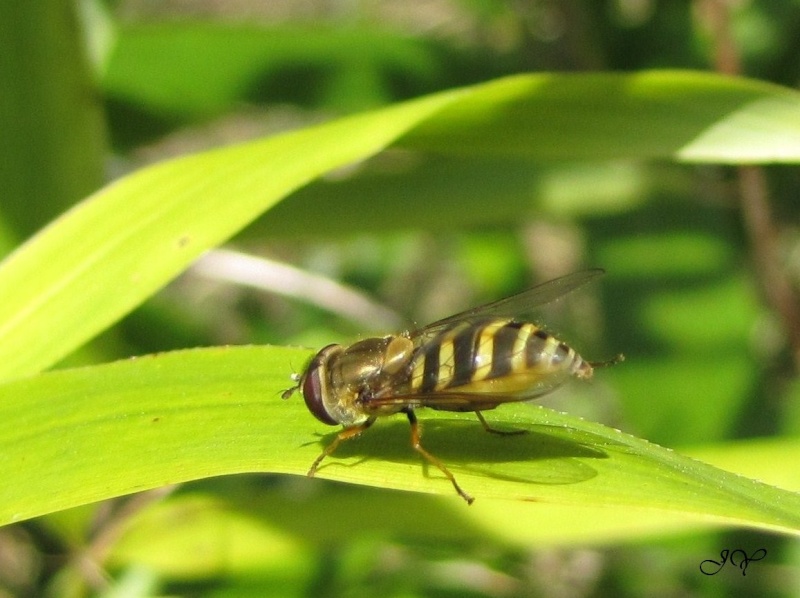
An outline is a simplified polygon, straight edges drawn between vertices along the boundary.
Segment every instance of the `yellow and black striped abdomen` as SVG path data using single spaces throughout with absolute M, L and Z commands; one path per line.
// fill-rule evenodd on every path
M 551 390 L 565 381 L 569 376 L 588 377 L 592 369 L 574 350 L 534 324 L 505 319 L 494 319 L 476 322 L 461 322 L 443 331 L 420 346 L 412 358 L 411 388 L 413 392 L 426 394 L 451 392 L 504 394 L 532 397 Z

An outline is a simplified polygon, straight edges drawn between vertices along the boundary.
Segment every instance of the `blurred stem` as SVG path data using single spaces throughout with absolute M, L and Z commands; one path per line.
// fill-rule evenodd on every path
M 778 244 L 779 231 L 774 222 L 766 178 L 762 167 L 742 166 L 737 169 L 741 215 L 753 250 L 757 272 L 768 303 L 779 315 L 783 323 L 791 349 L 795 369 L 800 372 L 800 303 L 785 271 L 780 265 L 780 254 Z M 727 0 L 699 0 L 696 5 L 701 22 L 707 27 L 711 34 L 715 52 L 714 58 L 715 68 L 718 72 L 734 76 L 741 74 L 740 54 L 731 30 L 731 8 L 734 3 Z
M 758 273 L 768 302 L 779 314 L 783 322 L 792 351 L 795 369 L 800 371 L 800 316 L 796 294 L 784 270 L 780 265 L 778 245 L 778 232 L 773 222 L 771 208 L 768 197 L 766 178 L 763 169 L 754 167 L 742 166 L 738 170 L 742 217 L 753 248 Z
M 70 206 L 99 187 L 104 179 L 105 127 L 100 98 L 96 91 L 74 2 L 61 0 L 0 1 L 0 129 L 3 133 L 0 145 L 0 187 L 3 191 L 1 220 L 6 219 L 19 238 L 24 238 Z
M 392 310 L 374 301 L 362 292 L 323 276 L 269 259 L 227 249 L 215 249 L 206 253 L 193 264 L 188 272 L 214 280 L 238 284 L 305 301 L 372 330 L 397 329 L 403 327 L 403 318 Z

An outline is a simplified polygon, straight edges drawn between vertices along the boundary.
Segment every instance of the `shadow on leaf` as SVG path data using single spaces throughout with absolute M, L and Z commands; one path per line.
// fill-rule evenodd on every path
M 566 427 L 531 425 L 520 427 L 526 434 L 506 436 L 485 433 L 477 421 L 440 419 L 422 420 L 423 429 L 422 445 L 457 475 L 459 471 L 508 481 L 541 484 L 570 484 L 585 481 L 597 476 L 597 471 L 586 459 L 608 459 L 608 453 L 598 446 L 609 445 L 607 440 Z M 334 453 L 323 461 L 319 471 L 336 466 L 352 467 L 371 460 L 408 463 L 419 462 L 427 474 L 439 475 L 410 447 L 410 432 L 408 424 L 399 417 L 393 420 L 381 421 L 358 438 L 344 442 Z M 323 435 L 319 442 L 324 447 L 335 439 L 336 433 Z

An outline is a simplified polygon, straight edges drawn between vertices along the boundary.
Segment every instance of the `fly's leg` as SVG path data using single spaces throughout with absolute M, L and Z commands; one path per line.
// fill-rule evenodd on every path
M 472 504 L 475 499 L 461 489 L 454 476 L 440 460 L 432 455 L 421 446 L 421 436 L 417 420 L 413 410 L 407 409 L 405 412 L 408 418 L 411 428 L 411 441 L 412 447 L 430 463 L 434 465 L 449 479 L 456 491 L 468 504 Z
M 324 450 L 315 460 L 307 473 L 307 477 L 314 477 L 319 466 L 325 457 L 329 456 L 334 452 L 341 442 L 358 436 L 367 429 L 374 423 L 375 419 L 374 417 L 367 420 L 362 424 L 342 430 L 337 436 Z
M 475 413 L 483 427 L 487 432 L 500 435 L 515 435 L 524 434 L 528 431 L 524 430 L 507 430 L 509 431 L 500 430 L 491 427 L 479 411 L 475 411 Z

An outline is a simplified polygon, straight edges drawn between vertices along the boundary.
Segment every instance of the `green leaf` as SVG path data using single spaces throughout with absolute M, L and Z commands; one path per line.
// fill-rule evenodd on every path
M 682 71 L 656 71 L 628 75 L 600 74 L 520 76 L 507 78 L 472 88 L 472 92 L 452 102 L 446 111 L 423 123 L 408 135 L 403 143 L 413 147 L 461 154 L 524 155 L 545 160 L 648 158 L 665 157 L 691 162 L 717 162 L 736 163 L 796 161 L 800 136 L 800 96 L 797 92 L 765 83 Z
M 0 522 L 7 523 L 127 493 L 210 476 L 256 471 L 302 475 L 337 431 L 314 420 L 300 400 L 280 401 L 280 393 L 289 383 L 290 363 L 301 363 L 309 352 L 296 349 L 265 347 L 203 349 L 161 354 L 98 366 L 53 372 L 0 385 Z M 463 487 L 476 497 L 475 507 L 462 506 L 469 513 L 514 512 L 518 528 L 519 517 L 536 517 L 539 504 L 606 508 L 624 518 L 631 509 L 645 509 L 796 533 L 800 528 L 800 495 L 725 472 L 614 430 L 549 410 L 520 404 L 487 413 L 494 426 L 528 429 L 525 436 L 501 437 L 484 433 L 474 418 L 423 411 L 426 448 L 446 463 Z M 319 469 L 318 477 L 379 487 L 443 494 L 460 503 L 448 481 L 435 468 L 426 467 L 409 445 L 408 426 L 402 417 L 386 418 L 359 439 L 344 443 Z
M 355 178 L 318 181 L 300 190 L 286 201 L 279 204 L 249 232 L 253 235 L 285 236 L 346 235 L 354 230 L 385 230 L 435 226 L 437 231 L 461 230 L 470 226 L 505 226 L 519 221 L 520 215 L 546 213 L 559 217 L 577 217 L 629 210 L 645 201 L 653 177 L 652 168 L 633 163 L 561 162 L 545 165 L 526 158 L 487 156 L 428 157 L 424 160 L 401 160 L 385 169 L 374 168 Z M 326 205 L 334 214 L 346 214 L 347 218 L 333 219 L 322 228 L 314 225 L 320 205 Z M 687 175 L 673 167 L 672 180 L 680 180 Z M 487 198 L 491 198 L 492 210 L 486 210 Z
M 205 250 L 226 240 L 284 197 L 328 171 L 370 157 L 390 145 L 447 152 L 558 159 L 566 156 L 597 159 L 657 157 L 699 161 L 797 161 L 800 155 L 800 93 L 761 83 L 697 73 L 658 72 L 629 75 L 523 75 L 442 93 L 270 139 L 173 160 L 139 171 L 108 186 L 50 225 L 0 265 L 0 381 L 23 376 L 51 366 L 153 294 Z M 305 232 L 325 231 L 333 212 L 323 209 L 304 222 Z M 360 206 L 347 204 L 335 217 L 345 222 L 358 218 Z M 416 226 L 435 226 L 439 223 L 419 217 Z M 378 197 L 370 209 L 384 210 Z M 449 212 L 441 210 L 438 219 L 447 220 Z
M 0 380 L 35 372 L 53 364 L 146 299 L 206 250 L 224 241 L 281 198 L 324 172 L 374 154 L 414 123 L 446 102 L 451 93 L 253 143 L 166 162 L 144 170 L 113 183 L 54 222 L 0 265 L 0 339 Z
M 399 35 L 392 31 L 354 25 L 344 29 L 319 27 L 234 25 L 198 22 L 166 23 L 121 23 L 103 82 L 104 89 L 113 97 L 162 115 L 203 116 L 232 109 L 236 103 L 258 100 L 269 102 L 293 102 L 300 105 L 319 104 L 329 108 L 373 105 L 389 96 L 392 73 L 398 69 L 404 72 L 406 87 L 428 86 L 439 71 L 441 58 L 422 40 Z M 341 91 L 350 89 L 350 93 L 342 95 Z M 351 88 L 346 84 L 356 81 Z
M 530 546 L 604 543 L 656 534 L 673 534 L 707 528 L 711 521 L 679 512 L 600 506 L 590 503 L 575 505 L 523 502 L 484 498 L 465 509 L 447 497 L 298 479 L 282 484 L 249 483 L 238 478 L 223 482 L 217 479 L 213 490 L 191 485 L 139 514 L 113 549 L 112 563 L 144 563 L 165 575 L 196 576 L 281 567 L 289 553 L 293 564 L 313 559 L 308 553 L 308 545 L 324 547 L 340 542 L 346 544 L 357 526 L 360 534 L 437 544 L 440 548 L 453 543 L 501 549 L 509 545 Z M 771 439 L 743 441 L 693 449 L 689 454 L 723 468 L 786 487 L 800 488 L 800 473 L 782 466 L 787 455 L 798 455 L 800 444 L 797 440 Z M 217 542 L 227 549 L 201 560 L 187 547 Z M 369 504 L 370 517 L 363 517 L 364 504 Z

